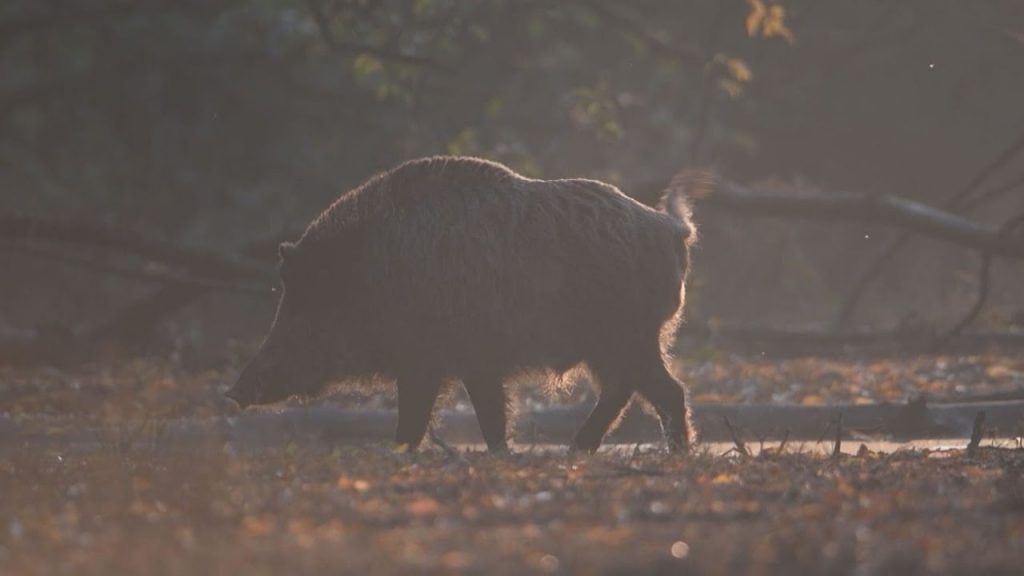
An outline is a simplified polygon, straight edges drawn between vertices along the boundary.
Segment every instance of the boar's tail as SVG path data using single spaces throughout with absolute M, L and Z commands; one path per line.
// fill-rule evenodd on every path
M 678 220 L 689 229 L 688 241 L 693 242 L 696 238 L 696 229 L 692 217 L 692 200 L 701 198 L 710 194 L 714 186 L 714 176 L 711 171 L 704 169 L 685 169 L 674 176 L 664 192 L 658 205 L 658 209 L 669 214 Z

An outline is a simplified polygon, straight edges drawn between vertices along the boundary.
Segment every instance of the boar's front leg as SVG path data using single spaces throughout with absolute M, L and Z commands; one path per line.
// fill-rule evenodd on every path
M 464 380 L 464 384 L 474 408 L 481 431 L 489 450 L 493 452 L 502 452 L 507 451 L 507 405 L 504 387 L 500 379 L 484 377 L 482 378 L 468 378 Z
M 396 442 L 400 445 L 406 446 L 409 450 L 414 450 L 419 447 L 430 423 L 433 413 L 434 406 L 442 385 L 442 379 L 433 377 L 415 376 L 417 377 L 400 377 L 397 381 L 398 405 L 398 423 L 396 435 Z

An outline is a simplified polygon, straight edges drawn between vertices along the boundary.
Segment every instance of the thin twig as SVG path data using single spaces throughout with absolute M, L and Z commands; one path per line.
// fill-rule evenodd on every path
M 851 289 L 847 294 L 836 317 L 835 323 L 838 328 L 848 327 L 854 313 L 868 288 L 881 273 L 884 268 L 913 237 L 910 232 L 904 232 L 883 249 L 854 282 Z M 1003 193 L 1005 189 L 979 196 L 972 202 L 970 196 L 994 173 L 1015 157 L 1024 147 L 1024 132 L 1019 136 L 990 163 L 981 170 L 962 188 L 948 198 L 944 205 L 949 211 L 958 212 L 962 209 L 971 210 L 995 195 Z
M 1020 135 L 989 164 L 982 168 L 966 186 L 948 199 L 945 205 L 951 209 L 956 209 L 970 202 L 970 198 L 981 185 L 993 174 L 1010 162 L 1020 152 L 1024 149 L 1024 130 Z
M 643 443 L 638 441 L 635 445 L 631 456 L 629 462 L 631 464 L 637 460 L 640 454 L 641 447 Z
M 980 443 L 984 437 L 984 433 L 985 411 L 979 411 L 976 416 L 973 425 L 970 441 L 967 447 L 967 455 L 973 457 L 976 453 L 980 446 Z
M 266 295 L 272 293 L 267 287 L 253 284 L 219 281 L 162 271 L 135 269 L 114 265 L 94 259 L 78 257 L 56 251 L 20 243 L 0 241 L 0 248 L 15 251 L 35 258 L 44 259 L 70 266 L 86 269 L 102 274 L 140 281 L 242 293 Z
M 1002 185 L 998 186 L 976 196 L 968 203 L 964 205 L 965 210 L 970 211 L 1002 195 L 1024 186 L 1024 173 Z
M 784 435 L 777 450 L 777 454 L 782 454 L 787 445 L 790 435 L 790 429 L 786 428 Z
M 442 449 L 450 459 L 458 461 L 462 463 L 466 463 L 465 457 L 457 450 L 442 439 L 437 433 L 433 425 L 428 427 L 428 436 L 431 442 Z
M 914 236 L 908 232 L 904 232 L 883 249 L 868 266 L 865 270 L 861 272 L 846 295 L 834 322 L 836 329 L 842 329 L 849 327 L 853 316 L 867 290 L 884 269 L 894 258 L 904 246 L 908 244 Z
M 737 452 L 743 456 L 749 456 L 749 452 L 744 443 L 740 438 L 735 428 L 727 416 L 723 416 L 723 421 L 729 432 L 736 448 Z
M 985 306 L 989 295 L 991 280 L 990 275 L 993 258 L 992 249 L 983 251 L 979 273 L 978 292 L 974 303 L 968 312 L 948 331 L 936 339 L 934 347 L 936 349 L 943 347 L 952 339 L 958 335 L 970 324 L 975 320 Z M 1005 241 L 1017 227 L 1024 223 L 1024 212 L 1008 220 L 999 230 L 998 237 L 1000 241 Z
M 758 451 L 759 455 L 764 453 L 764 445 L 767 435 L 762 433 L 755 433 L 756 438 L 757 437 L 759 445 Z
M 836 419 L 835 428 L 835 437 L 832 458 L 837 460 L 841 457 L 842 437 L 843 432 L 842 421 L 842 413 L 840 413 Z

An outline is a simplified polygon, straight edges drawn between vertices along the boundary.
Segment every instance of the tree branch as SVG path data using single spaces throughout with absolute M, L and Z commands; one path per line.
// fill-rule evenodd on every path
M 979 271 L 979 278 L 978 293 L 974 303 L 966 315 L 941 337 L 936 340 L 935 348 L 942 348 L 949 340 L 958 335 L 970 324 L 974 321 L 986 304 L 989 295 L 990 281 L 990 274 L 993 256 L 991 250 L 986 250 L 983 255 Z M 1001 239 L 1009 238 L 1013 231 L 1024 223 L 1024 212 L 1010 219 L 1000 228 L 998 234 Z
M 947 199 L 944 205 L 947 209 L 957 211 L 969 211 L 994 197 L 1006 192 L 1020 183 L 1016 182 L 979 195 L 972 200 L 972 194 L 993 174 L 1010 162 L 1024 147 L 1024 131 L 991 162 L 976 174 L 963 189 L 956 192 Z M 867 289 L 884 268 L 911 239 L 910 234 L 904 233 L 888 244 L 860 275 L 854 283 L 844 300 L 835 322 L 840 328 L 847 327 L 860 301 Z
M 85 269 L 101 274 L 146 282 L 190 287 L 208 290 L 215 290 L 262 295 L 268 292 L 267 288 L 255 283 L 244 283 L 210 280 L 159 270 L 133 269 L 115 265 L 95 259 L 72 256 L 61 252 L 18 243 L 0 242 L 0 249 L 7 249 L 37 259 L 49 260 L 69 266 Z
M 1024 259 L 1024 242 L 1014 241 L 1001 235 L 998 229 L 980 224 L 930 206 L 895 196 L 858 193 L 825 193 L 794 191 L 757 191 L 726 181 L 716 183 L 714 192 L 701 201 L 701 205 L 749 216 L 839 220 L 873 220 L 899 227 L 911 232 L 975 250 L 991 252 L 993 256 L 1015 259 Z
M 134 255 L 175 268 L 185 270 L 198 277 L 215 280 L 249 280 L 270 281 L 272 275 L 268 267 L 234 256 L 179 246 L 136 231 L 101 225 L 10 215 L 0 217 L 0 239 L 15 241 L 43 241 L 95 246 Z

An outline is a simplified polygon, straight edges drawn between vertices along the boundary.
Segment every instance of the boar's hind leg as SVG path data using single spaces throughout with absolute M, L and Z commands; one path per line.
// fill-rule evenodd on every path
M 671 450 L 687 451 L 691 438 L 691 427 L 684 385 L 668 373 L 660 359 L 651 363 L 649 368 L 637 374 L 637 389 L 641 396 L 653 406 L 659 417 L 663 432 Z
M 499 379 L 485 378 L 466 378 L 464 383 L 475 411 L 481 431 L 489 450 L 493 452 L 502 452 L 507 450 L 507 407 L 504 387 Z
M 396 443 L 407 446 L 410 450 L 418 448 L 426 432 L 433 414 L 433 409 L 443 381 L 439 378 L 427 377 L 414 377 L 410 378 L 399 378 L 397 382 L 398 396 L 398 423 L 396 435 Z
M 614 373 L 594 369 L 594 375 L 600 384 L 600 392 L 598 400 L 590 415 L 577 433 L 573 445 L 575 449 L 590 452 L 596 451 L 605 436 L 614 423 L 618 420 L 633 394 L 633 388 L 627 385 L 625 380 Z

